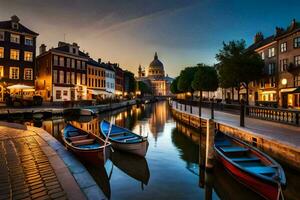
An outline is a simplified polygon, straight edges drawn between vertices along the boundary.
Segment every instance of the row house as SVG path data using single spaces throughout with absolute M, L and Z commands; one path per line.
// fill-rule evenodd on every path
M 40 54 L 37 58 L 37 74 L 36 89 L 40 94 L 43 97 L 44 101 L 71 101 L 87 100 L 87 63 L 90 58 L 87 54 L 79 50 L 80 47 L 75 43 L 71 44 L 63 42 L 59 42 L 58 47 L 49 49 L 47 52 L 46 46 L 42 44 L 40 48 Z
M 252 82 L 249 98 L 251 103 L 270 105 L 275 104 L 285 108 L 293 108 L 300 109 L 300 24 L 295 21 L 297 20 L 292 20 L 291 24 L 285 29 L 276 27 L 275 34 L 266 38 L 263 37 L 262 33 L 257 33 L 255 37 L 254 42 L 248 49 L 249 50 L 254 51 L 260 54 L 265 63 L 265 67 L 263 76 L 260 80 Z
M 107 95 L 106 97 L 113 98 L 115 95 L 115 71 L 112 65 L 110 64 L 106 64 L 104 65 L 105 71 L 105 80 L 106 84 L 105 84 Z
M 21 92 L 21 90 L 8 90 L 7 87 L 18 84 L 23 85 L 29 86 L 28 88 L 32 87 L 32 89 L 27 89 L 28 92 L 34 93 L 35 69 L 35 65 L 36 39 L 39 34 L 29 29 L 20 23 L 20 19 L 15 15 L 8 21 L 1 21 L 0 24 L 0 102 L 4 101 L 4 95 L 7 91 L 7 93 L 13 94 Z M 23 93 L 27 91 L 24 90 Z
M 118 96 L 122 96 L 124 91 L 124 85 L 123 87 L 124 81 L 124 71 L 120 68 L 118 64 L 112 64 L 113 67 L 115 71 L 115 94 Z

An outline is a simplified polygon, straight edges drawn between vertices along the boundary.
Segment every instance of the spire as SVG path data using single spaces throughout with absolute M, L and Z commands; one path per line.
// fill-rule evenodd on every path
M 158 58 L 157 52 L 155 52 L 154 59 L 157 60 Z

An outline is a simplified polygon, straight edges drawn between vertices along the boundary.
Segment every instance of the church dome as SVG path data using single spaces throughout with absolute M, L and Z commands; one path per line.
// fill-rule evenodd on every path
M 164 75 L 164 68 L 163 64 L 158 58 L 158 56 L 156 52 L 155 51 L 154 59 L 150 64 L 148 70 L 148 76 L 163 77 Z

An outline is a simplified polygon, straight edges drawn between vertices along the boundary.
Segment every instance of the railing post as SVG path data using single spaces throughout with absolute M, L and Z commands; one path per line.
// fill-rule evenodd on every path
M 214 101 L 212 99 L 211 106 L 211 119 L 214 119 Z
M 201 103 L 203 102 L 199 101 L 199 117 L 201 117 Z
M 206 165 L 205 165 L 208 170 L 213 168 L 214 160 L 213 162 L 214 156 L 214 145 L 215 127 L 215 123 L 212 119 L 208 119 L 207 121 L 207 125 L 206 142 Z
M 243 98 L 240 103 L 240 126 L 242 127 L 246 126 L 244 125 L 245 121 L 245 104 Z

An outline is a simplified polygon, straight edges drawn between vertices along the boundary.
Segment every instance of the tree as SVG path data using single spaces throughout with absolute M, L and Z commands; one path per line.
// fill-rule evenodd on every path
M 178 86 L 177 88 L 179 77 L 176 77 L 172 82 L 170 86 L 170 91 L 174 94 L 176 94 L 180 92 L 178 89 Z
M 237 88 L 238 92 L 238 101 L 239 99 L 240 87 L 244 86 L 247 92 L 247 104 L 248 102 L 248 94 L 249 86 L 248 88 L 250 82 L 257 79 L 261 75 L 264 64 L 260 57 L 255 53 L 246 51 L 245 47 L 246 45 L 244 40 L 237 41 L 231 41 L 227 44 L 223 42 L 223 48 L 219 50 L 219 52 L 216 56 L 216 58 L 219 62 L 217 66 L 218 71 L 220 78 L 220 83 L 221 87 L 226 88 L 233 87 Z
M 203 64 L 198 64 L 197 70 L 194 76 L 192 83 L 192 88 L 195 90 L 200 91 L 199 106 L 199 115 L 201 115 L 201 110 L 202 96 L 202 92 L 205 91 L 216 91 L 218 87 L 219 83 L 218 79 L 218 75 L 216 69 L 213 67 L 208 66 Z
M 146 94 L 152 94 L 152 91 L 148 85 L 142 81 L 138 81 L 136 85 L 137 85 L 136 91 L 137 90 L 139 90 L 141 92 L 141 96 L 144 96 Z
M 198 67 L 188 67 L 181 71 L 178 81 L 177 86 L 177 87 L 180 92 L 191 92 L 192 96 L 193 95 L 194 89 L 192 87 L 192 83 L 195 72 L 196 74 L 197 68 Z

